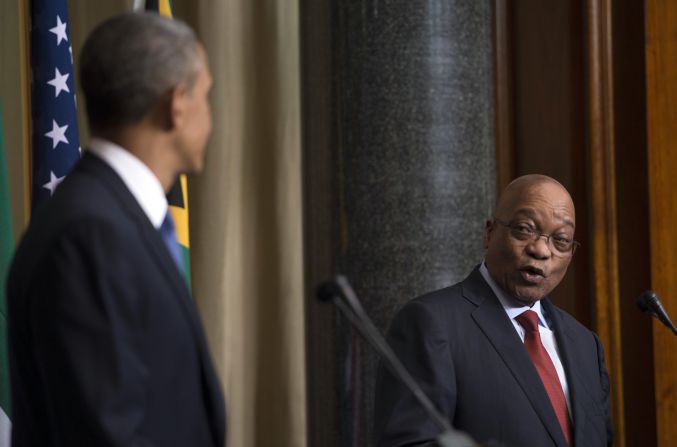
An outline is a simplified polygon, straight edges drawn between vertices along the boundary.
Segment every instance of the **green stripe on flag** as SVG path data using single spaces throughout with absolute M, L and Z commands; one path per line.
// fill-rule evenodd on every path
M 0 407 L 7 416 L 11 417 L 9 381 L 9 368 L 7 352 L 6 295 L 6 279 L 14 245 L 11 221 L 11 213 L 5 156 L 5 150 L 2 111 L 0 107 Z
M 192 291 L 191 277 L 190 262 L 190 249 L 186 247 L 181 244 L 179 244 L 180 249 L 184 267 L 184 273 L 185 279 L 188 289 Z

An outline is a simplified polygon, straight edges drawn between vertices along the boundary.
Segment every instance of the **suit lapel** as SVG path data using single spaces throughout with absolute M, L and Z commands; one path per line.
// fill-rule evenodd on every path
M 547 394 L 538 374 L 528 353 L 501 304 L 481 275 L 477 267 L 462 284 L 464 297 L 478 306 L 472 313 L 472 317 L 503 360 L 538 415 L 553 441 L 559 447 L 568 447 Z
M 560 357 L 567 379 L 569 390 L 569 396 L 573 414 L 571 415 L 574 434 L 573 440 L 575 441 L 582 432 L 586 422 L 584 407 L 582 400 L 582 396 L 589 395 L 589 391 L 585 388 L 584 381 L 579 377 L 578 369 L 572 366 L 582 363 L 575 360 L 575 341 L 568 326 L 567 326 L 557 310 L 548 299 L 542 299 L 542 304 L 545 309 L 552 324 Z

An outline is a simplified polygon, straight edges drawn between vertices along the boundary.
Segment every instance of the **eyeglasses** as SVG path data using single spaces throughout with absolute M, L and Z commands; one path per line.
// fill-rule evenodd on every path
M 494 222 L 499 224 L 508 228 L 512 237 L 520 242 L 531 243 L 536 242 L 539 238 L 544 237 L 548 246 L 553 254 L 562 257 L 568 257 L 573 255 L 580 243 L 572 239 L 556 235 L 541 233 L 526 224 L 520 223 L 505 222 L 494 217 Z

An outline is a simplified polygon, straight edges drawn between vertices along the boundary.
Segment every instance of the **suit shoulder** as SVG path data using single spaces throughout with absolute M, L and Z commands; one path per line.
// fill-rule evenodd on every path
M 38 212 L 52 216 L 61 214 L 71 215 L 69 214 L 97 216 L 103 217 L 109 214 L 115 200 L 109 189 L 102 180 L 88 173 L 76 169 L 71 173 L 57 189 L 53 197 L 44 204 Z
M 48 260 L 49 256 L 55 253 L 55 248 L 63 244 L 77 243 L 83 246 L 90 246 L 93 238 L 104 242 L 109 246 L 115 248 L 135 234 L 135 227 L 102 181 L 90 175 L 80 172 L 76 168 L 57 189 L 54 196 L 41 205 L 33 214 L 28 227 L 16 249 L 13 261 L 14 269 L 30 271 Z
M 462 290 L 461 283 L 457 283 L 457 284 L 433 291 L 424 294 L 409 301 L 407 305 L 428 307 L 432 308 L 443 307 L 447 307 L 454 304 L 458 299 L 462 297 Z
M 86 227 L 91 223 L 112 229 L 116 228 L 121 231 L 130 224 L 130 220 L 124 211 L 124 207 L 117 196 L 112 185 L 107 184 L 106 180 L 77 165 L 56 190 L 53 196 L 38 208 L 33 215 L 25 236 L 26 239 L 40 239 L 44 242 L 73 233 L 67 230 L 76 227 Z
M 444 321 L 449 319 L 451 315 L 461 313 L 459 310 L 463 307 L 463 303 L 466 301 L 463 297 L 461 283 L 430 292 L 407 301 L 397 312 L 393 320 L 394 324 L 410 321 L 428 322 L 424 324 L 430 324 L 434 321 Z
M 579 337 L 597 339 L 597 335 L 591 330 L 581 323 L 569 313 L 551 303 L 550 304 L 548 310 L 556 316 L 566 328 L 568 332 Z

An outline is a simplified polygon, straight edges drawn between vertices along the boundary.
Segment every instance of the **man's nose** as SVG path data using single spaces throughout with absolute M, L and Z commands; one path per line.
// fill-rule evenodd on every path
M 526 248 L 528 253 L 532 256 L 538 259 L 548 259 L 552 253 L 550 245 L 550 237 L 547 235 L 539 235 L 536 239 L 527 244 Z

